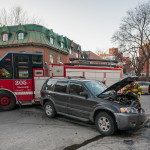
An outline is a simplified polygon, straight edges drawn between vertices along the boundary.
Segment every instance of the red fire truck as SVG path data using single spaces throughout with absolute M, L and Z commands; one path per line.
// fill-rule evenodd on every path
M 72 58 L 71 61 L 77 61 L 80 63 L 60 64 L 52 64 L 48 67 L 50 68 L 49 72 L 49 76 L 47 76 L 48 70 L 43 69 L 43 58 L 42 54 L 20 53 L 7 53 L 4 57 L 0 59 L 0 110 L 12 110 L 18 102 L 21 105 L 25 105 L 34 103 L 37 101 L 39 101 L 40 93 L 41 88 L 46 79 L 50 77 L 71 77 L 75 76 L 79 77 L 84 77 L 87 79 L 91 79 L 98 80 L 104 83 L 109 86 L 110 85 L 116 82 L 122 78 L 122 68 L 118 67 L 115 63 L 117 62 L 113 61 L 101 60 L 82 59 Z M 97 62 L 97 61 L 102 63 L 100 64 L 90 64 L 88 63 L 92 61 Z M 46 75 L 44 74 L 46 71 Z M 110 63 L 111 65 L 107 64 Z
M 34 96 L 34 89 L 33 72 L 34 68 L 43 68 L 43 58 L 42 54 L 36 54 L 16 53 L 12 53 L 10 52 L 0 59 L 0 110 L 9 110 L 15 107 L 16 103 L 21 103 L 19 104 L 27 103 L 33 100 L 34 99 L 33 94 Z

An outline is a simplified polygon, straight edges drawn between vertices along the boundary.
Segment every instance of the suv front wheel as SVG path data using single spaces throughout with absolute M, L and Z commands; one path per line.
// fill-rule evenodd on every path
M 49 101 L 44 104 L 44 109 L 46 116 L 50 118 L 54 118 L 56 115 L 56 111 L 53 104 Z
M 117 129 L 115 121 L 111 114 L 110 114 L 106 112 L 100 112 L 97 116 L 95 122 L 96 127 L 97 129 L 101 134 L 106 136 L 114 134 L 114 133 L 116 130 Z

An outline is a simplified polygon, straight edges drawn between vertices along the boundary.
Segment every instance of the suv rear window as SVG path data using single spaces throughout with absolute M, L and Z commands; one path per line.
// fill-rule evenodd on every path
M 47 79 L 43 85 L 42 90 L 48 90 L 53 91 L 55 83 L 56 83 L 56 80 Z
M 49 80 L 47 83 L 47 90 L 53 91 L 55 83 L 56 83 L 56 80 Z
M 59 80 L 55 86 L 54 92 L 55 90 L 55 92 L 66 93 L 67 89 L 67 86 L 68 82 L 60 81 Z

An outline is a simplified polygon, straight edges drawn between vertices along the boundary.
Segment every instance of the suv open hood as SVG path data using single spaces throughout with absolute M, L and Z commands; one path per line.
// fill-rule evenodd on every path
M 133 76 L 131 77 L 127 77 L 117 82 L 109 87 L 101 93 L 100 94 L 100 95 L 108 91 L 112 91 L 111 90 L 117 91 L 116 92 L 120 90 L 127 85 L 133 82 L 134 81 L 135 81 L 139 78 L 137 76 Z

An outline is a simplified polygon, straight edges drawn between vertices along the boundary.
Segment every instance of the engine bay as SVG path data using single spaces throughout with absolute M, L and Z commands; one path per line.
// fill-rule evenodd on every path
M 135 107 L 137 109 L 141 109 L 141 106 L 139 101 L 138 100 L 137 96 L 132 93 L 124 94 L 116 93 L 118 94 L 106 95 L 102 98 L 115 102 L 116 103 L 118 103 L 125 106 L 130 107 Z

